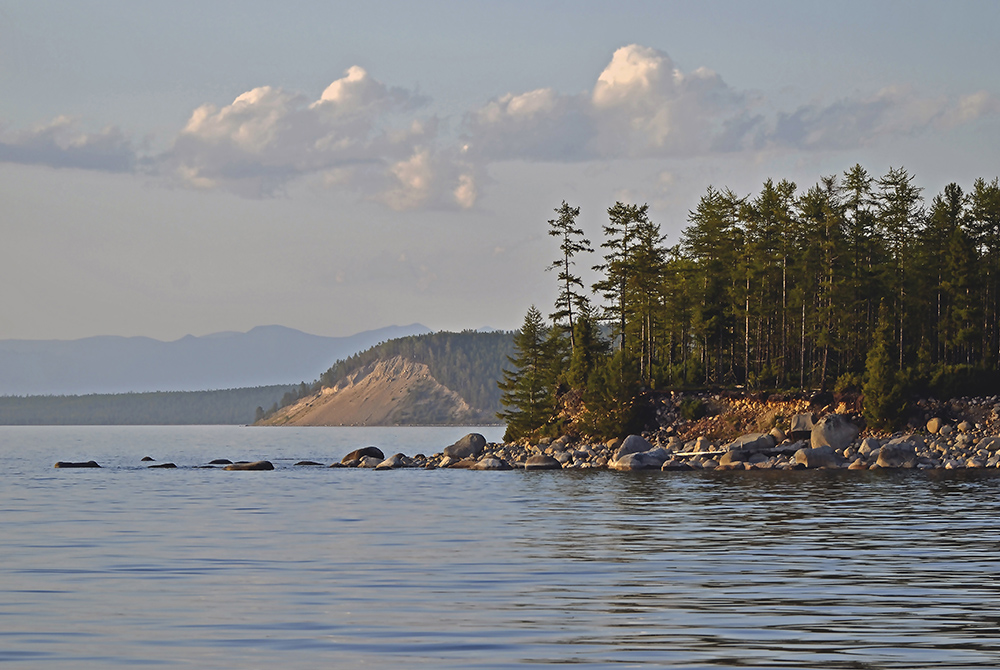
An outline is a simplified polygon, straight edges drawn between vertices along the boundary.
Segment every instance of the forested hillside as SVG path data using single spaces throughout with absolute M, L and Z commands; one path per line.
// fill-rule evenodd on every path
M 499 409 L 500 392 L 497 385 L 509 355 L 513 353 L 512 333 L 499 331 L 491 332 L 464 331 L 459 333 L 441 332 L 399 338 L 387 341 L 337 363 L 320 376 L 322 386 L 331 386 L 354 370 L 377 360 L 386 360 L 397 356 L 427 365 L 434 378 L 443 385 L 459 394 L 470 405 L 477 408 L 495 411 Z
M 888 425 L 902 414 L 909 392 L 969 393 L 997 388 L 1000 353 L 1000 183 L 978 179 L 967 192 L 953 182 L 927 202 L 911 174 L 901 167 L 876 178 L 858 164 L 843 174 L 825 177 L 803 190 L 792 182 L 767 180 L 758 193 L 742 196 L 727 189 L 707 188 L 678 240 L 670 246 L 646 207 L 620 203 L 609 209 L 599 250 L 594 250 L 577 221 L 579 210 L 563 203 L 548 231 L 560 240 L 560 253 L 551 267 L 558 270 L 559 293 L 551 333 L 537 311 L 531 310 L 519 335 L 516 371 L 504 381 L 508 420 L 528 431 L 554 425 L 557 400 L 571 388 L 590 397 L 590 429 L 597 430 L 593 408 L 603 405 L 605 418 L 633 403 L 638 390 L 685 386 L 742 386 L 753 389 L 811 389 L 864 390 L 869 420 Z M 588 290 L 573 269 L 577 263 L 589 266 L 598 252 L 601 278 Z M 604 340 L 595 325 L 602 322 L 613 327 L 611 341 Z M 625 413 L 604 427 L 617 432 Z
M 293 386 L 269 386 L 261 387 L 210 391 L 101 394 L 74 396 L 0 396 L 0 425 L 180 425 L 251 424 L 263 411 L 254 409 L 276 407 L 281 398 L 298 389 Z

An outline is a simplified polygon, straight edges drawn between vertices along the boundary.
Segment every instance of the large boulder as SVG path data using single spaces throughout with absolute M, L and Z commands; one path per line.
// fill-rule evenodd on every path
M 815 423 L 811 432 L 811 447 L 815 449 L 819 447 L 828 446 L 834 449 L 844 449 L 849 446 L 859 433 L 859 429 L 843 415 L 837 414 L 828 414 Z
M 385 455 L 379 448 L 372 446 L 365 447 L 355 450 L 349 453 L 342 458 L 341 463 L 346 464 L 355 461 L 359 461 L 366 457 L 378 458 L 380 462 L 385 459 Z
M 814 424 L 814 419 L 812 413 L 801 413 L 792 416 L 790 424 L 789 436 L 793 440 L 804 440 L 809 438 Z
M 536 454 L 526 458 L 524 465 L 524 470 L 548 470 L 561 469 L 562 465 L 556 459 L 544 454 Z
M 443 450 L 443 455 L 458 459 L 473 458 L 477 458 L 482 455 L 487 442 L 483 435 L 471 432 Z
M 725 447 L 727 451 L 737 450 L 756 451 L 773 448 L 777 443 L 775 437 L 769 433 L 753 433 L 741 436 Z
M 482 470 L 505 471 L 513 469 L 507 462 L 499 458 L 492 456 L 487 456 L 482 458 L 469 468 L 473 470 Z
M 274 466 L 270 461 L 245 462 L 241 462 L 232 464 L 224 467 L 223 470 L 236 471 L 265 471 L 274 470 Z
M 728 466 L 737 463 L 741 463 L 748 460 L 748 453 L 740 449 L 731 449 L 721 456 L 719 460 L 719 466 Z
M 809 448 L 802 448 L 795 452 L 794 456 L 796 463 L 803 465 L 807 468 L 811 469 L 820 468 L 836 468 L 840 466 L 840 461 L 834 449 L 829 444 L 817 447 Z
M 920 445 L 917 438 L 912 435 L 894 439 L 881 447 L 876 464 L 882 468 L 915 468 L 917 459 L 916 450 Z
M 654 448 L 648 441 L 639 435 L 628 435 L 614 454 L 613 460 L 618 460 L 623 457 L 630 454 L 646 452 Z
M 621 471 L 633 471 L 649 469 L 659 469 L 663 462 L 649 456 L 645 452 L 627 454 L 618 459 L 612 461 L 607 465 L 611 469 Z

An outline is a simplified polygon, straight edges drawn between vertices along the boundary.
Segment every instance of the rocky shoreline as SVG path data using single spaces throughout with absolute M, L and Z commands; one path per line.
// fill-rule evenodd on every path
M 640 434 L 601 443 L 567 436 L 514 443 L 489 443 L 479 433 L 471 433 L 438 453 L 409 455 L 398 453 L 388 456 L 375 446 L 357 449 L 329 467 L 383 470 L 403 468 L 492 470 L 607 469 L 620 471 L 845 469 L 854 470 L 901 469 L 1000 469 L 1000 396 L 916 401 L 907 432 L 881 434 L 865 429 L 857 399 L 818 394 L 810 398 L 739 395 L 670 393 L 660 397 L 655 408 L 655 427 Z M 274 470 L 270 461 L 236 462 L 220 459 L 198 467 L 223 467 L 228 470 Z M 59 462 L 55 468 L 100 468 L 96 462 Z M 296 466 L 325 466 L 315 461 L 299 461 Z M 171 462 L 146 466 L 152 468 L 176 468 Z

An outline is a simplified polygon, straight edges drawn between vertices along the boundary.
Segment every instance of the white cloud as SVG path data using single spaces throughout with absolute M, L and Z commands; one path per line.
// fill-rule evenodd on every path
M 510 160 L 560 162 L 677 159 L 735 153 L 836 151 L 864 146 L 895 137 L 949 129 L 1000 113 L 1000 101 L 984 90 L 958 99 L 922 96 L 912 89 L 890 86 L 869 96 L 853 95 L 830 102 L 813 101 L 793 109 L 770 109 L 764 96 L 735 90 L 707 67 L 684 71 L 662 51 L 633 43 L 615 51 L 588 91 L 567 94 L 550 87 L 505 93 L 462 115 L 455 134 L 448 133 L 447 120 L 418 114 L 426 99 L 414 91 L 385 85 L 359 66 L 350 67 L 317 97 L 266 85 L 244 92 L 227 105 L 204 104 L 195 109 L 166 152 L 141 159 L 130 139 L 115 126 L 98 133 L 84 133 L 64 117 L 22 133 L 0 133 L 0 161 L 111 171 L 159 174 L 191 188 L 228 190 L 249 197 L 273 196 L 292 180 L 312 177 L 329 188 L 348 190 L 397 210 L 420 208 L 472 208 L 480 197 L 491 163 Z
M 249 196 L 268 196 L 292 179 L 313 174 L 322 175 L 326 183 L 352 188 L 398 206 L 426 201 L 416 167 L 406 167 L 437 135 L 437 122 L 433 119 L 416 120 L 406 115 L 422 103 L 422 97 L 399 88 L 390 88 L 370 77 L 364 69 L 356 66 L 328 86 L 315 102 L 302 95 L 264 85 L 242 94 L 221 109 L 209 104 L 196 109 L 168 152 L 159 158 L 162 168 L 183 183 L 195 186 L 224 188 Z M 391 185 L 392 192 L 380 192 Z

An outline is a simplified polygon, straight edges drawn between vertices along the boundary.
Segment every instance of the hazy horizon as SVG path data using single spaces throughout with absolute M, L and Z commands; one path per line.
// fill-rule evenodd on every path
M 279 7 L 264 3 L 67 3 L 13 1 L 0 8 L 0 189 L 4 242 L 0 247 L 0 339 L 67 340 L 99 335 L 142 336 L 164 341 L 275 324 L 317 335 L 340 337 L 397 324 L 422 323 L 433 330 L 516 329 L 530 303 L 547 313 L 556 293 L 555 276 L 544 269 L 558 253 L 545 225 L 563 200 L 581 208 L 579 223 L 597 246 L 608 206 L 619 200 L 648 204 L 671 245 L 709 184 L 751 194 L 768 178 L 794 180 L 802 190 L 859 162 L 874 176 L 905 165 L 928 202 L 950 181 L 968 190 L 976 177 L 997 178 L 996 146 L 1000 146 L 999 2 L 510 2 L 292 2 Z

